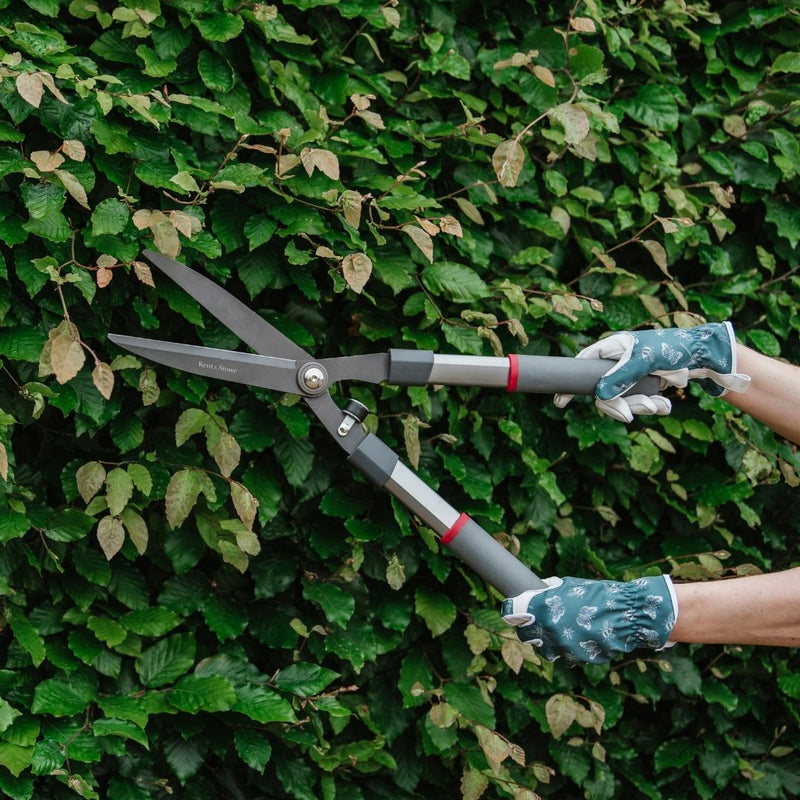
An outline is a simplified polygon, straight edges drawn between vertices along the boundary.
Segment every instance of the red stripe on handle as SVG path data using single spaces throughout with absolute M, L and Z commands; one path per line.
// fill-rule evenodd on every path
M 509 364 L 509 372 L 507 388 L 507 392 L 515 392 L 517 389 L 519 373 L 519 367 L 517 355 L 512 354 L 508 356 Z
M 455 538 L 470 519 L 468 515 L 462 512 L 459 517 L 451 527 L 441 538 L 441 543 L 444 545 L 449 545 Z

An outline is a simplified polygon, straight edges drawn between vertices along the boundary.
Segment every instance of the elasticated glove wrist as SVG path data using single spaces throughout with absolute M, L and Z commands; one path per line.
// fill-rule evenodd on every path
M 570 662 L 600 663 L 609 661 L 618 655 L 642 648 L 656 650 L 666 647 L 677 618 L 677 604 L 670 577 L 661 575 L 624 582 L 586 580 L 572 577 L 546 579 L 547 589 L 531 590 L 504 601 L 501 613 L 506 622 L 517 627 L 519 639 L 537 647 L 545 658 L 551 661 L 561 657 Z

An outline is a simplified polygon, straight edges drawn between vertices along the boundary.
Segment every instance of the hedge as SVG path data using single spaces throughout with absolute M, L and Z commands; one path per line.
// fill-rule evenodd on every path
M 664 3 L 309 0 L 273 4 L 226 0 L 0 0 L 0 660 L 0 790 L 9 798 L 295 798 L 427 798 L 444 791 L 465 798 L 791 798 L 800 795 L 800 680 L 794 650 L 697 645 L 575 669 L 539 660 L 498 617 L 499 595 L 451 557 L 401 506 L 356 474 L 298 398 L 180 373 L 125 353 L 108 340 L 109 331 L 235 349 L 240 343 L 141 257 L 150 247 L 216 279 L 317 358 L 370 353 L 401 347 L 454 353 L 571 355 L 609 330 L 733 320 L 740 340 L 767 354 L 798 362 L 800 2 Z M 428 482 L 540 573 L 624 579 L 669 571 L 676 580 L 714 580 L 796 564 L 799 455 L 793 446 L 697 387 L 673 395 L 674 414 L 625 426 L 599 414 L 585 398 L 560 411 L 549 399 L 468 387 L 371 387 L 356 383 L 334 389 L 339 404 L 352 395 L 371 410 L 366 422 Z

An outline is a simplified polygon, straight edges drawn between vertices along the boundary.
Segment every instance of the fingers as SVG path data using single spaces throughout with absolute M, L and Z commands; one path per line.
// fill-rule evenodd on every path
M 668 415 L 671 411 L 671 403 L 669 399 L 659 395 L 648 396 L 644 395 L 631 395 L 623 397 L 619 397 L 609 400 L 604 400 L 597 398 L 595 402 L 598 409 L 603 413 L 625 423 L 631 423 L 635 415 Z

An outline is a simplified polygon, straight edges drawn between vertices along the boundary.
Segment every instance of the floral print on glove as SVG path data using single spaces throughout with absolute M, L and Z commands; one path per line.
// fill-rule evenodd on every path
M 518 638 L 537 647 L 545 658 L 551 661 L 561 657 L 572 663 L 601 663 L 609 661 L 619 654 L 642 648 L 657 650 L 669 646 L 668 640 L 677 618 L 677 604 L 670 577 L 661 575 L 624 582 L 587 580 L 571 577 L 546 579 L 547 589 L 531 590 L 504 601 L 501 613 L 506 622 L 517 627 Z

